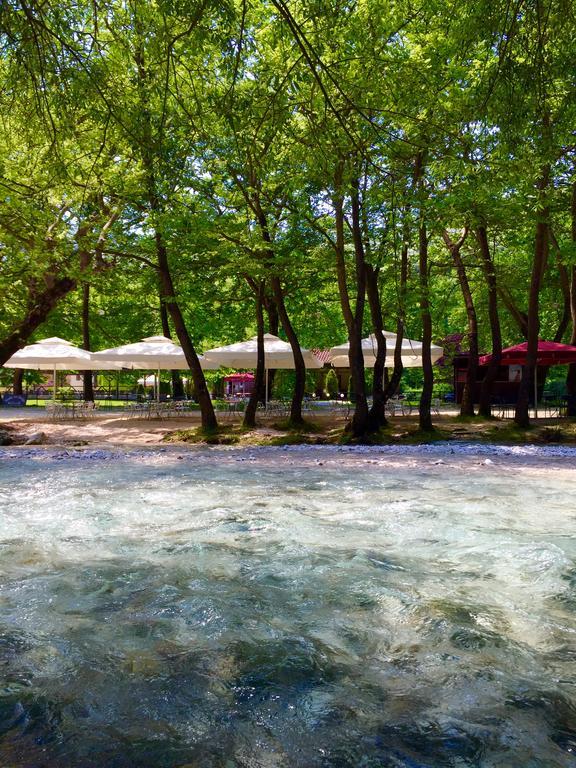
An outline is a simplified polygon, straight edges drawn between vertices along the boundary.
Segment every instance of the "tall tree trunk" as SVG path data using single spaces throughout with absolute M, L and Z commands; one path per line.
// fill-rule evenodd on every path
M 355 397 L 355 408 L 350 427 L 353 437 L 364 438 L 370 431 L 369 415 L 365 381 L 365 370 L 362 346 L 362 336 L 366 288 L 366 272 L 361 227 L 358 179 L 353 179 L 351 186 L 352 230 L 355 259 L 355 273 L 356 291 L 354 311 L 352 313 L 346 286 L 346 271 L 344 255 L 344 222 L 343 199 L 341 192 L 342 182 L 336 186 L 341 189 L 337 196 L 336 223 L 337 240 L 338 280 L 342 303 L 343 287 L 345 291 L 344 316 L 347 322 L 349 338 L 349 359 L 352 383 Z
M 385 410 L 385 394 L 384 379 L 387 348 L 386 339 L 383 334 L 384 328 L 378 282 L 379 269 L 366 263 L 366 285 L 368 301 L 372 320 L 372 329 L 377 343 L 377 352 L 373 372 L 372 396 L 373 400 L 368 419 L 368 431 L 375 432 L 386 425 Z
M 553 231 L 549 229 L 550 244 L 554 246 L 556 259 L 556 263 L 563 301 L 563 308 L 553 340 L 558 343 L 561 343 L 570 324 L 571 320 L 571 295 L 570 285 L 571 281 L 568 269 L 562 261 L 560 247 Z
M 175 329 L 179 341 L 191 371 L 195 390 L 200 407 L 202 429 L 207 430 L 214 430 L 218 427 L 216 417 L 202 368 L 197 354 L 188 331 L 176 296 L 168 261 L 168 254 L 160 232 L 155 231 L 155 240 L 159 274 L 161 283 L 162 295 L 162 300 L 167 309 Z
M 429 432 L 434 431 L 431 415 L 431 408 L 434 377 L 431 356 L 432 330 L 432 321 L 430 307 L 428 248 L 428 241 L 424 200 L 424 186 L 423 182 L 424 170 L 424 156 L 422 151 L 417 154 L 414 174 L 418 196 L 419 266 L 419 275 L 420 309 L 422 325 L 422 351 L 423 387 L 419 404 L 419 425 L 421 430 Z
M 306 368 L 300 345 L 295 331 L 290 320 L 285 304 L 281 283 L 278 275 L 272 274 L 270 281 L 280 320 L 285 333 L 292 350 L 295 366 L 295 384 L 291 404 L 291 408 L 289 421 L 292 426 L 300 426 L 305 423 L 302 414 L 302 404 L 305 391 L 306 375 Z
M 456 243 L 452 241 L 447 231 L 443 231 L 443 238 L 455 264 L 460 287 L 465 305 L 468 323 L 469 355 L 467 372 L 460 412 L 460 416 L 474 416 L 474 394 L 476 386 L 478 369 L 478 328 L 477 317 L 472 294 L 465 266 L 460 252 L 469 230 L 466 226 L 460 239 Z
M 171 377 L 172 391 L 174 399 L 180 399 L 184 397 L 184 388 L 181 373 L 177 370 L 170 370 Z M 162 298 L 160 288 L 160 313 L 162 332 L 166 338 L 171 339 L 172 337 L 167 310 Z
M 434 379 L 431 356 L 432 328 L 432 321 L 430 309 L 428 267 L 428 242 L 426 224 L 422 219 L 419 228 L 420 305 L 422 322 L 422 347 L 423 387 L 419 404 L 419 425 L 421 430 L 430 432 L 434 430 L 431 415 L 431 405 Z
M 253 210 L 256 214 L 258 221 L 262 238 L 267 246 L 265 257 L 267 266 L 271 273 L 270 284 L 274 302 L 278 316 L 291 348 L 294 360 L 295 370 L 295 384 L 291 404 L 289 423 L 294 426 L 300 426 L 305 423 L 302 414 L 302 404 L 305 392 L 306 374 L 306 368 L 298 338 L 287 311 L 285 304 L 283 290 L 279 276 L 274 270 L 274 254 L 272 238 L 266 213 L 262 206 L 259 194 L 255 191 L 252 195 L 251 201 Z M 257 185 L 257 181 L 254 177 L 253 182 L 254 190 Z
M 394 369 L 386 386 L 384 398 L 385 402 L 396 393 L 399 387 L 404 367 L 402 360 L 402 344 L 404 336 L 404 332 L 406 316 L 406 305 L 408 274 L 408 255 L 410 239 L 410 224 L 409 220 L 410 212 L 410 207 L 407 203 L 404 208 L 403 235 L 403 240 L 401 252 L 400 271 L 400 278 L 398 290 L 398 308 L 396 326 L 396 336 L 394 352 Z
M 479 414 L 487 418 L 491 417 L 491 406 L 493 386 L 497 376 L 500 365 L 502 353 L 502 341 L 500 323 L 498 311 L 498 302 L 497 281 L 494 263 L 491 255 L 486 227 L 482 225 L 476 228 L 476 237 L 479 244 L 482 263 L 482 268 L 488 288 L 488 311 L 491 334 L 492 357 L 481 385 L 479 409 Z
M 268 318 L 268 333 L 278 337 L 280 322 L 277 307 L 273 297 L 265 294 L 264 304 Z M 268 377 L 267 388 L 268 393 L 271 394 L 273 390 L 276 373 L 276 369 L 269 369 L 267 373 Z
M 528 318 L 528 330 L 526 364 L 523 369 L 523 375 L 520 384 L 514 420 L 522 429 L 530 426 L 529 413 L 530 386 L 537 374 L 536 370 L 538 341 L 540 324 L 539 317 L 539 297 L 542 278 L 547 263 L 549 244 L 548 232 L 549 222 L 549 208 L 545 198 L 549 183 L 550 173 L 550 168 L 547 164 L 543 169 L 538 185 L 540 196 L 540 204 L 537 214 L 533 263 L 529 295 Z
M 571 418 L 576 418 L 576 362 L 569 366 L 567 377 L 568 411 L 567 415 Z M 570 287 L 570 305 L 572 325 L 570 340 L 570 345 L 576 345 L 576 265 L 571 266 Z M 572 185 L 571 212 L 571 229 L 572 243 L 576 245 L 576 181 Z
M 244 427 L 253 428 L 256 426 L 256 414 L 258 403 L 262 396 L 262 390 L 264 386 L 265 374 L 264 326 L 263 306 L 264 294 L 264 281 L 260 281 L 256 298 L 257 340 L 257 365 L 255 375 L 254 387 L 246 407 L 243 423 Z
M 90 285 L 86 280 L 82 284 L 82 325 L 83 347 L 86 351 L 91 351 L 90 326 Z M 88 402 L 94 402 L 93 371 L 83 371 L 83 399 Z
M 162 233 L 157 223 L 154 227 L 154 238 L 157 261 L 157 267 L 160 284 L 161 300 L 167 310 L 190 369 L 201 412 L 201 423 L 204 430 L 214 430 L 218 427 L 216 417 L 201 365 L 178 302 L 169 264 L 167 247 Z M 159 194 L 155 170 L 156 147 L 162 140 L 162 136 L 153 136 L 148 91 L 149 74 L 145 62 L 142 42 L 144 34 L 144 28 L 141 20 L 138 16 L 135 20 L 136 44 L 134 56 L 138 77 L 138 87 L 140 102 L 142 139 L 139 146 L 145 178 L 144 179 L 147 202 L 155 223 L 160 220 L 163 213 L 163 202 Z
M 15 369 L 13 375 L 13 381 L 12 388 L 13 394 L 18 395 L 23 395 L 23 379 L 24 369 Z

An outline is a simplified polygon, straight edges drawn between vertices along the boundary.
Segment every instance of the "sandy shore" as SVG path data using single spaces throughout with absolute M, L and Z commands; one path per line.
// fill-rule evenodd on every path
M 157 418 L 135 418 L 121 414 L 105 414 L 85 419 L 73 419 L 61 421 L 54 421 L 41 414 L 31 419 L 23 410 L 11 419 L 3 412 L 0 417 L 0 428 L 4 426 L 17 431 L 25 440 L 40 432 L 44 433 L 47 444 L 79 444 L 125 446 L 141 446 L 160 445 L 167 434 L 176 430 L 189 430 L 200 426 L 200 412 L 192 412 L 188 415 L 163 419 Z M 345 418 L 315 413 L 314 420 L 322 426 L 336 427 L 345 425 Z M 256 431 L 258 435 L 280 434 L 270 426 L 278 417 L 268 417 Z M 219 423 L 223 425 L 239 424 L 243 418 L 241 414 L 231 415 L 219 415 Z
M 7 418 L 5 413 L 0 421 L 0 426 L 6 426 L 15 430 L 26 439 L 40 432 L 44 433 L 47 444 L 68 444 L 72 443 L 94 445 L 134 446 L 157 445 L 161 443 L 166 434 L 175 430 L 196 428 L 200 423 L 200 412 L 192 412 L 189 416 L 165 419 L 132 418 L 121 414 L 105 414 L 85 419 L 54 421 L 47 418 L 42 413 L 30 419 L 27 414 L 18 413 L 15 418 Z
M 106 460 L 146 461 L 152 463 L 191 460 L 198 462 L 244 462 L 269 466 L 333 467 L 342 466 L 425 468 L 440 472 L 474 472 L 490 470 L 508 472 L 567 472 L 576 479 L 576 446 L 532 445 L 512 446 L 467 442 L 440 442 L 424 445 L 348 446 L 322 445 L 212 447 L 184 444 L 164 444 L 163 439 L 170 431 L 196 428 L 200 422 L 198 413 L 174 419 L 136 419 L 114 414 L 103 415 L 87 420 L 55 422 L 42 418 L 2 419 L 0 426 L 17 431 L 22 442 L 43 432 L 42 445 L 13 445 L 0 448 L 0 459 L 26 456 L 31 459 Z M 255 437 L 280 433 L 264 425 L 257 430 Z

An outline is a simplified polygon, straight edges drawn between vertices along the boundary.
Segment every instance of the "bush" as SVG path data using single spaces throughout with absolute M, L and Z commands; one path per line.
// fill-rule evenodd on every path
M 326 376 L 325 387 L 327 393 L 329 398 L 333 400 L 338 399 L 339 394 L 338 379 L 336 374 L 334 370 L 330 370 Z

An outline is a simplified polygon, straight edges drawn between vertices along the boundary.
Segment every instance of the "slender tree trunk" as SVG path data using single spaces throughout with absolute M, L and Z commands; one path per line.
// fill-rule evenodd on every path
M 408 274 L 408 255 L 410 239 L 409 212 L 410 206 L 407 204 L 404 209 L 403 234 L 403 240 L 401 252 L 400 271 L 400 278 L 398 290 L 398 311 L 396 325 L 396 338 L 394 352 L 394 369 L 386 387 L 384 398 L 385 402 L 397 392 L 401 379 L 404 367 L 402 360 L 402 344 L 404 336 L 404 331 L 406 315 L 406 305 Z
M 502 341 L 500 323 L 498 311 L 498 301 L 497 282 L 495 269 L 489 246 L 487 231 L 485 226 L 481 225 L 476 230 L 476 237 L 479 244 L 483 271 L 488 288 L 488 311 L 491 334 L 492 350 L 492 357 L 481 385 L 479 409 L 479 413 L 486 418 L 491 418 L 491 406 L 493 385 L 496 379 L 500 365 L 502 353 Z
M 431 415 L 431 409 L 433 386 L 434 379 L 431 356 L 432 324 L 429 295 L 428 260 L 428 241 L 425 221 L 421 220 L 419 230 L 419 257 L 420 279 L 420 305 L 422 321 L 422 352 L 423 374 L 423 387 L 419 405 L 419 421 L 420 429 L 424 431 L 434 431 Z
M 218 427 L 216 416 L 197 353 L 187 328 L 177 299 L 169 264 L 167 247 L 160 229 L 157 224 L 154 228 L 154 238 L 161 295 L 161 301 L 165 305 L 190 369 L 201 412 L 201 422 L 203 430 L 214 430 Z M 135 19 L 136 44 L 134 58 L 137 69 L 142 131 L 142 140 L 139 146 L 145 178 L 146 201 L 156 220 L 160 219 L 163 212 L 163 203 L 158 191 L 155 169 L 156 147 L 162 140 L 162 136 L 153 136 L 148 91 L 149 76 L 144 57 L 142 42 L 144 30 L 141 18 Z
M 13 381 L 12 388 L 13 394 L 18 395 L 23 395 L 23 379 L 24 369 L 15 369 L 13 375 Z
M 262 206 L 259 195 L 255 192 L 251 199 L 253 209 L 257 217 L 262 238 L 268 247 L 266 253 L 266 264 L 271 273 L 270 282 L 273 298 L 278 316 L 291 348 L 294 359 L 295 371 L 295 384 L 291 404 L 289 421 L 292 426 L 300 426 L 305 423 L 302 414 L 302 404 L 305 392 L 306 374 L 306 368 L 298 338 L 287 311 L 285 304 L 283 290 L 279 276 L 274 271 L 274 255 L 272 238 L 266 213 Z M 256 178 L 252 184 L 256 189 Z
M 501 285 L 498 285 L 497 289 L 500 299 L 516 323 L 519 331 L 523 338 L 527 340 L 528 332 L 528 318 L 527 313 L 521 310 L 516 304 L 508 289 Z
M 472 294 L 465 266 L 460 251 L 468 232 L 466 227 L 461 237 L 456 243 L 452 242 L 447 231 L 444 231 L 443 236 L 446 245 L 451 255 L 455 265 L 459 282 L 465 305 L 468 323 L 469 355 L 467 372 L 460 412 L 460 416 L 474 416 L 474 394 L 477 382 L 478 362 L 478 328 L 477 317 Z
M 365 370 L 362 346 L 362 336 L 366 289 L 366 272 L 361 227 L 358 179 L 353 179 L 351 186 L 352 232 L 354 245 L 356 290 L 354 312 L 351 311 L 347 292 L 345 319 L 348 315 L 349 351 L 350 370 L 355 399 L 355 408 L 350 427 L 353 437 L 364 438 L 370 431 L 369 415 L 365 381 Z M 337 222 L 338 259 L 339 263 L 338 278 L 339 286 L 345 285 L 346 277 L 344 254 L 344 223 L 343 200 L 340 196 Z
M 385 410 L 385 397 L 384 378 L 387 349 L 386 339 L 383 334 L 384 327 L 378 283 L 379 269 L 366 263 L 366 284 L 368 301 L 372 320 L 372 327 L 377 346 L 377 352 L 373 371 L 372 406 L 369 412 L 368 423 L 369 432 L 375 432 L 386 425 Z
M 245 412 L 243 423 L 244 427 L 253 428 L 256 426 L 256 414 L 258 403 L 262 396 L 262 390 L 264 386 L 265 374 L 264 326 L 263 306 L 264 290 L 264 282 L 260 281 L 256 298 L 257 340 L 257 364 L 255 376 L 254 388 L 249 399 Z
M 536 374 L 537 352 L 540 325 L 539 316 L 539 297 L 542 278 L 547 263 L 549 244 L 548 232 L 549 222 L 549 208 L 547 202 L 542 202 L 537 214 L 538 218 L 536 225 L 534 256 L 529 296 L 528 319 L 528 330 L 526 364 L 523 369 L 523 375 L 520 384 L 514 420 L 522 429 L 530 426 L 529 413 L 530 388 Z M 542 201 L 549 185 L 550 170 L 549 166 L 545 166 L 538 185 Z
M 90 284 L 85 281 L 82 284 L 82 324 L 83 348 L 88 351 L 91 350 L 90 327 Z M 88 402 L 94 402 L 93 371 L 83 371 L 83 399 Z
M 214 430 L 218 427 L 216 417 L 202 368 L 187 328 L 178 302 L 175 295 L 175 291 L 169 266 L 167 251 L 160 232 L 155 231 L 155 240 L 159 274 L 161 283 L 162 295 L 162 300 L 167 309 L 173 324 L 181 346 L 191 371 L 196 393 L 200 407 L 202 428 L 206 430 Z
M 174 399 L 181 399 L 184 395 L 184 388 L 181 373 L 177 370 L 170 370 L 171 377 L 172 391 Z M 160 294 L 160 313 L 162 332 L 166 338 L 171 339 L 172 337 L 169 323 L 168 312 Z
M 530 373 L 535 384 L 537 380 L 537 358 L 540 323 L 539 312 L 539 298 L 541 285 L 548 261 L 549 249 L 550 208 L 549 199 L 551 180 L 550 152 L 552 145 L 552 127 L 549 108 L 547 103 L 549 70 L 546 61 L 547 32 L 546 25 L 546 17 L 550 9 L 545 7 L 541 0 L 536 0 L 534 9 L 537 17 L 537 44 L 533 54 L 536 71 L 534 94 L 536 101 L 536 114 L 539 124 L 538 150 L 542 153 L 543 160 L 536 185 L 537 193 L 536 223 L 532 269 L 528 307 L 527 351 L 514 419 L 517 425 L 523 428 L 529 427 L 529 401 Z
M 277 306 L 274 300 L 273 296 L 265 296 L 265 306 L 268 319 L 268 333 L 278 337 L 280 323 Z M 267 390 L 270 395 L 273 391 L 276 373 L 276 369 L 268 369 L 268 383 Z
M 419 424 L 421 430 L 429 432 L 434 431 L 431 415 L 431 407 L 434 377 L 431 358 L 432 324 L 430 305 L 428 250 L 428 241 L 424 203 L 424 190 L 423 186 L 424 164 L 423 152 L 419 152 L 416 157 L 415 170 L 414 176 L 419 200 L 418 226 L 419 234 L 419 273 L 420 309 L 422 325 L 422 349 L 423 387 L 419 405 Z
M 561 343 L 568 328 L 571 322 L 571 305 L 570 274 L 568 269 L 562 261 L 559 244 L 553 232 L 549 229 L 550 242 L 554 247 L 559 279 L 563 300 L 563 310 L 555 333 L 553 339 L 556 343 Z
M 576 363 L 572 363 L 568 368 L 567 381 L 568 407 L 568 411 L 567 415 L 571 418 L 576 418 Z M 570 285 L 570 305 L 572 325 L 570 340 L 570 345 L 576 345 L 576 266 L 571 266 Z M 571 229 L 572 243 L 576 245 L 576 181 L 572 186 L 571 213 Z
M 273 274 L 270 279 L 272 289 L 280 320 L 283 328 L 291 347 L 295 365 L 295 383 L 291 406 L 289 422 L 294 426 L 300 426 L 305 423 L 302 414 L 302 404 L 305 391 L 306 373 L 306 369 L 304 360 L 298 338 L 290 320 L 285 304 L 281 283 L 278 276 Z

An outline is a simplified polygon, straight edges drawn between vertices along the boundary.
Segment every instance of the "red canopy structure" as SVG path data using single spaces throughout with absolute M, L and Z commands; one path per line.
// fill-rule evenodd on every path
M 567 345 L 555 342 L 539 340 L 537 350 L 537 360 L 536 364 L 539 366 L 548 366 L 566 364 L 576 362 L 576 346 Z M 502 350 L 501 365 L 525 365 L 526 361 L 528 342 L 522 343 Z M 488 365 L 492 358 L 491 354 L 479 357 L 479 365 Z
M 236 373 L 228 375 L 223 378 L 223 381 L 240 382 L 247 382 L 254 381 L 254 375 L 250 373 L 246 372 L 247 373 Z
M 233 397 L 242 396 L 251 394 L 254 387 L 255 378 L 254 374 L 247 372 L 243 373 L 234 373 L 226 376 L 222 379 L 226 384 L 226 396 Z
M 567 345 L 555 342 L 539 340 L 537 349 L 536 366 L 546 367 L 556 365 L 576 363 L 576 346 Z M 524 342 L 515 346 L 507 348 L 502 351 L 501 365 L 505 366 L 520 365 L 526 365 L 527 351 L 528 343 Z M 535 414 L 537 417 L 537 376 L 534 374 L 534 402 Z M 484 355 L 479 358 L 479 365 L 488 365 L 492 358 L 492 355 Z

